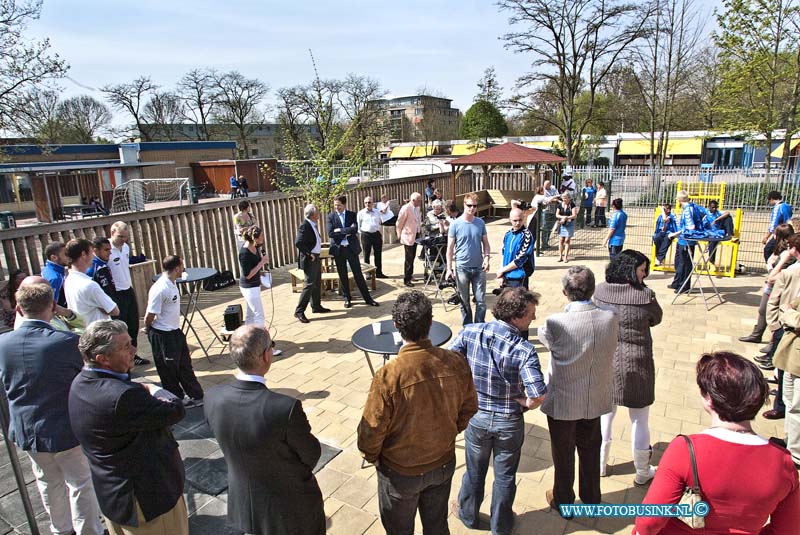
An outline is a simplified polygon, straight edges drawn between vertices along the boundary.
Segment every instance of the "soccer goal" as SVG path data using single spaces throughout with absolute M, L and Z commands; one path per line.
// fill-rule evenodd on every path
M 126 181 L 115 188 L 112 203 L 112 213 L 135 211 L 143 211 L 146 204 L 165 203 L 165 207 L 176 202 L 181 205 L 185 202 L 189 202 L 189 178 L 161 178 L 159 179 L 134 179 Z

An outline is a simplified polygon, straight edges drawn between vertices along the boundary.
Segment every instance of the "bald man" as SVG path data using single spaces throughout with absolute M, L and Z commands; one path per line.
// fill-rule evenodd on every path
M 528 287 L 528 276 L 532 273 L 534 246 L 534 237 L 525 225 L 525 219 L 523 211 L 518 208 L 513 208 L 508 215 L 511 227 L 504 236 L 502 253 L 503 257 L 502 266 L 496 271 L 496 275 L 501 284 L 501 288 Z M 528 330 L 521 332 L 522 337 L 527 340 Z

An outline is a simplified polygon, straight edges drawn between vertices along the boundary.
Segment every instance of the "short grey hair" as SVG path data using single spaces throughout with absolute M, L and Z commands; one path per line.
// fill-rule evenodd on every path
M 439 199 L 435 199 L 437 200 L 432 201 L 431 206 L 434 207 L 440 206 L 443 207 L 444 205 L 443 201 Z
M 252 324 L 241 326 L 235 330 L 230 339 L 230 356 L 239 369 L 246 372 L 254 370 L 259 360 L 272 343 L 269 334 L 266 329 L 262 326 Z
M 570 302 L 577 301 L 586 301 L 591 299 L 595 289 L 595 278 L 593 273 L 587 266 L 573 266 L 567 272 L 562 279 L 562 286 L 567 297 Z
M 81 336 L 78 345 L 80 351 L 87 366 L 92 367 L 97 366 L 96 357 L 101 354 L 106 355 L 112 354 L 115 349 L 115 336 L 122 334 L 127 334 L 128 328 L 124 322 L 119 320 L 99 320 L 90 324 Z
M 421 199 L 422 195 L 418 192 L 415 192 L 410 195 L 409 200 L 412 201 L 417 199 Z
M 304 217 L 307 219 L 312 215 L 316 213 L 317 209 L 315 205 L 310 203 L 311 204 L 307 204 L 304 208 Z

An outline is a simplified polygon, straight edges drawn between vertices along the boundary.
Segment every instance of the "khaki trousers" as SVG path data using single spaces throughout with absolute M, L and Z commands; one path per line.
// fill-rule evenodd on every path
M 139 527 L 128 526 L 117 524 L 106 518 L 106 526 L 110 535 L 189 535 L 188 522 L 188 514 L 184 498 L 185 497 L 181 496 L 173 509 L 147 522 L 139 522 Z M 143 520 L 145 517 L 137 500 L 135 502 L 137 518 Z
M 800 376 L 791 374 L 787 370 L 783 377 L 783 400 L 786 406 L 785 419 L 785 427 L 787 447 L 791 454 L 793 460 L 796 464 L 800 464 Z

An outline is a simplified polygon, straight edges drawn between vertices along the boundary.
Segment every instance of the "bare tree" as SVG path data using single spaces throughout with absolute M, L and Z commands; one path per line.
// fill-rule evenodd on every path
M 693 0 L 653 0 L 651 5 L 652 13 L 647 22 L 647 37 L 641 46 L 631 48 L 632 71 L 649 114 L 650 164 L 662 166 L 666 156 L 669 133 L 672 129 L 676 100 L 688 91 L 699 62 L 699 44 L 703 29 L 700 13 Z
M 215 104 L 214 77 L 214 70 L 194 69 L 184 75 L 178 83 L 177 88 L 177 93 L 184 103 L 184 117 L 196 126 L 197 140 L 204 141 L 211 140 L 212 136 L 209 123 L 214 111 Z
M 338 80 L 323 80 L 317 78 L 310 84 L 279 89 L 278 94 L 281 104 L 281 116 L 287 123 L 285 137 L 296 143 L 305 144 L 303 129 L 309 125 L 318 137 L 317 141 L 321 150 L 325 150 L 328 146 L 329 138 L 332 132 L 342 124 L 342 112 L 338 104 L 342 83 Z
M 374 157 L 377 152 L 378 147 L 384 140 L 387 126 L 383 120 L 384 113 L 382 109 L 370 104 L 374 100 L 382 98 L 386 94 L 379 81 L 368 77 L 353 74 L 349 74 L 341 84 L 337 99 L 344 115 L 354 127 L 354 140 L 363 152 L 360 156 L 368 160 Z
M 142 76 L 129 83 L 125 83 L 112 85 L 107 85 L 100 89 L 105 94 L 107 99 L 113 108 L 122 111 L 126 111 L 132 118 L 134 122 L 136 130 L 141 137 L 143 141 L 152 141 L 152 137 L 149 126 L 143 114 L 144 107 L 149 94 L 157 90 L 158 86 L 153 83 L 150 77 Z
M 25 107 L 34 89 L 43 87 L 46 82 L 64 76 L 68 68 L 67 64 L 56 55 L 51 55 L 49 40 L 29 41 L 24 34 L 30 21 L 38 19 L 41 10 L 42 0 L 0 0 L 0 130 L 11 127 L 16 123 L 26 121 L 18 117 L 26 112 Z
M 34 87 L 18 97 L 20 105 L 14 114 L 9 115 L 9 122 L 6 126 L 9 130 L 21 136 L 34 138 L 44 144 L 49 144 L 61 142 L 63 127 L 58 118 L 57 111 L 59 100 L 59 93 L 54 89 Z
M 547 100 L 555 98 L 559 108 L 558 119 L 554 120 L 542 114 L 540 119 L 553 125 L 564 138 L 567 162 L 571 164 L 580 151 L 581 139 L 594 114 L 596 97 L 599 86 L 628 47 L 646 35 L 645 24 L 652 10 L 635 4 L 612 0 L 500 0 L 499 7 L 511 13 L 510 23 L 522 29 L 504 35 L 507 47 L 519 53 L 528 53 L 534 56 L 532 64 L 536 71 L 518 78 L 518 89 L 523 92 L 511 98 L 512 107 L 537 115 L 536 96 L 542 91 L 555 91 Z
M 151 98 L 145 105 L 143 111 L 143 118 L 148 124 L 148 128 L 152 137 L 160 139 L 173 140 L 177 139 L 178 128 L 185 115 L 184 110 L 184 102 L 179 96 L 174 93 L 166 91 L 153 91 Z
M 100 134 L 106 132 L 112 120 L 112 115 L 108 107 L 103 103 L 88 95 L 82 95 L 67 99 L 59 103 L 57 109 L 57 118 L 64 131 L 65 142 L 86 144 L 93 143 Z
M 711 42 L 704 45 L 699 54 L 703 61 L 698 62 L 697 68 L 691 78 L 689 89 L 690 97 L 698 104 L 703 122 L 701 126 L 705 129 L 712 129 L 718 126 L 718 121 L 715 113 L 717 105 L 720 81 L 720 65 L 719 52 L 716 46 Z
M 264 124 L 266 119 L 266 109 L 261 105 L 269 91 L 269 85 L 257 79 L 250 79 L 235 70 L 225 73 L 213 73 L 216 108 L 214 112 L 215 122 L 231 124 L 234 128 L 237 134 L 240 156 L 246 157 L 250 154 L 248 138 Z

